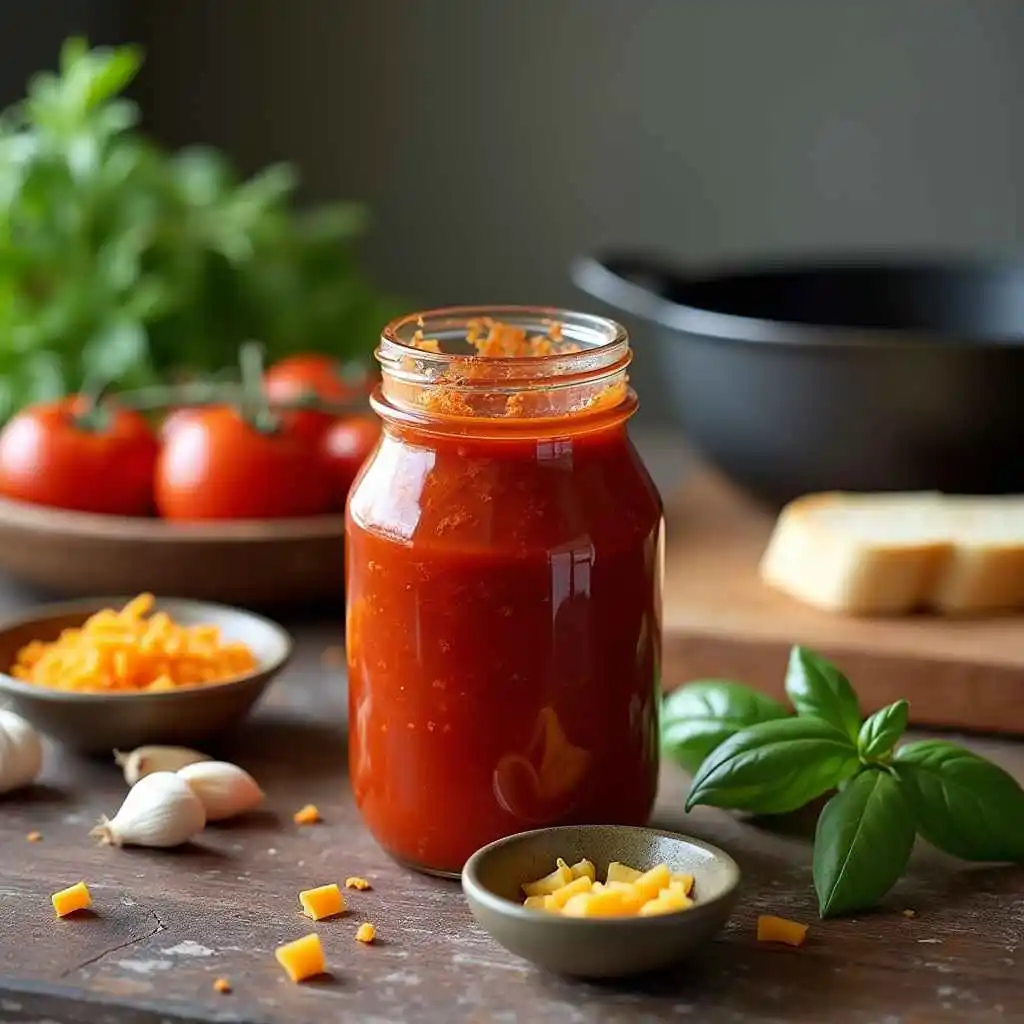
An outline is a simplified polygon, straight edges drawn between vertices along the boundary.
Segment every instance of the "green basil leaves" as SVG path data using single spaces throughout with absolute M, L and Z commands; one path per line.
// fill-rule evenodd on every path
M 855 772 L 860 764 L 856 747 L 847 736 L 827 722 L 811 717 L 791 717 L 754 725 L 735 734 L 715 749 L 701 765 L 693 780 L 686 806 L 687 810 L 700 804 L 747 810 L 762 814 L 775 814 L 793 811 L 836 786 Z
M 930 740 L 909 744 L 898 750 L 893 766 L 914 816 L 919 833 L 931 844 L 955 856 L 972 861 L 1024 861 L 1024 792 L 1015 780 L 1001 768 L 979 756 L 948 742 Z
M 899 879 L 907 866 L 915 838 L 914 822 L 899 782 L 889 771 L 869 768 L 858 775 L 825 806 L 818 821 L 815 838 L 813 876 L 822 918 L 853 912 L 880 900 Z
M 803 647 L 792 648 L 784 686 L 797 714 L 776 701 L 735 682 L 705 680 L 680 688 L 664 699 L 661 740 L 666 754 L 694 773 L 686 810 L 702 804 L 763 814 L 784 814 L 836 789 L 819 817 L 814 844 L 813 875 L 821 917 L 851 913 L 872 906 L 888 892 L 907 868 L 916 834 L 948 853 L 972 861 L 1024 861 L 1024 790 L 1010 775 L 984 758 L 948 742 L 932 740 L 896 747 L 908 724 L 909 702 L 901 699 L 862 720 L 857 695 L 837 666 Z
M 662 746 L 668 756 L 691 771 L 695 771 L 708 754 L 736 732 L 749 726 L 789 716 L 791 712 L 783 704 L 744 685 L 727 681 L 709 680 L 689 684 L 674 691 L 666 697 L 662 706 Z

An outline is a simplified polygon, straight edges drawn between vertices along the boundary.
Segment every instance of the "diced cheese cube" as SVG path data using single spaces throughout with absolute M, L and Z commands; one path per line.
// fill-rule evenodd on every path
M 528 909 L 541 910 L 546 910 L 546 901 L 552 897 L 548 896 L 530 896 L 525 899 L 523 906 Z
M 643 903 L 658 896 L 662 889 L 667 888 L 671 880 L 671 874 L 666 864 L 660 864 L 639 876 L 633 883 L 635 891 Z
M 693 905 L 693 901 L 682 893 L 666 889 L 661 892 L 658 897 L 644 903 L 640 910 L 640 916 L 647 916 L 682 911 L 688 909 Z
M 562 858 L 558 858 L 555 870 L 543 877 L 532 882 L 523 883 L 522 888 L 526 896 L 543 895 L 550 894 L 573 881 L 572 870 Z
M 643 874 L 638 870 L 619 862 L 611 862 L 608 867 L 606 877 L 606 884 L 615 881 L 620 882 L 631 883 L 635 881 Z
M 631 893 L 606 889 L 604 891 L 579 894 L 571 898 L 562 911 L 568 916 L 587 917 L 605 917 L 628 916 L 637 913 L 639 905 Z
M 674 891 L 681 891 L 684 895 L 689 896 L 693 890 L 694 878 L 693 874 L 673 873 L 668 887 Z
M 567 884 L 545 898 L 546 902 L 550 901 L 550 906 L 559 910 L 563 908 L 570 898 L 578 894 L 588 892 L 592 885 L 591 880 L 584 875 Z
M 62 918 L 79 911 L 91 908 L 92 904 L 92 898 L 87 886 L 84 882 L 80 882 L 65 889 L 52 894 L 51 901 L 57 916 Z
M 808 929 L 807 925 L 792 920 L 770 915 L 760 915 L 757 920 L 757 941 L 762 942 L 778 942 L 797 947 L 801 946 L 805 940 Z
M 571 871 L 574 879 L 585 877 L 589 878 L 592 883 L 596 880 L 596 872 L 594 864 L 590 861 L 586 859 L 582 859 L 571 866 Z
M 343 894 L 336 883 L 326 885 L 299 892 L 299 900 L 305 915 L 315 921 L 338 915 L 345 912 L 347 907 Z
M 275 956 L 292 981 L 297 983 L 323 973 L 325 969 L 325 960 L 322 946 L 318 935 L 313 933 L 278 947 L 275 951 Z

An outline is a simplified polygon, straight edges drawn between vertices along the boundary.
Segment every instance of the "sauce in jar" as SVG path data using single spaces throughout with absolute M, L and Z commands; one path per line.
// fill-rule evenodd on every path
M 446 310 L 405 318 L 385 328 L 378 354 L 384 375 L 372 402 L 385 423 L 381 442 L 361 472 L 349 498 L 346 527 L 347 647 L 350 688 L 350 771 L 357 804 L 375 839 L 394 857 L 418 869 L 455 876 L 476 848 L 510 833 L 550 824 L 597 823 L 644 824 L 650 813 L 657 783 L 661 581 L 663 531 L 661 501 L 625 430 L 637 401 L 625 378 L 630 356 L 627 333 L 614 322 L 583 314 L 515 307 Z

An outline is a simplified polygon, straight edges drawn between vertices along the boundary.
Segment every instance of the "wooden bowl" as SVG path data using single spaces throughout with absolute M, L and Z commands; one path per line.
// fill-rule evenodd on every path
M 131 594 L 145 592 L 248 606 L 260 606 L 342 601 L 343 592 L 343 549 L 344 517 L 341 513 L 306 518 L 177 524 L 158 519 L 100 515 L 56 509 L 0 498 L 0 567 L 17 580 L 58 596 L 77 597 L 100 593 Z
M 483 847 L 472 856 L 463 869 L 462 886 L 475 919 L 495 940 L 511 952 L 553 972 L 579 977 L 614 978 L 662 969 L 676 963 L 712 939 L 725 926 L 736 900 L 741 870 L 727 853 L 700 840 L 662 830 L 627 826 L 589 825 L 545 828 L 514 835 Z M 594 863 L 599 878 L 603 878 L 611 860 L 646 870 L 664 861 L 672 871 L 694 875 L 693 906 L 685 911 L 649 917 L 572 918 L 523 907 L 521 884 L 549 874 L 559 856 L 571 863 L 585 858 Z
M 179 625 L 216 624 L 226 640 L 246 642 L 257 658 L 258 667 L 250 673 L 219 683 L 155 692 L 84 692 L 56 690 L 18 680 L 6 674 L 20 648 L 32 640 L 54 641 L 64 629 L 81 625 L 90 615 L 104 608 L 124 606 L 128 598 L 118 597 L 44 606 L 25 618 L 0 625 L 0 701 L 58 742 L 81 753 L 98 754 L 117 749 L 127 750 L 149 743 L 193 746 L 229 729 L 250 711 L 273 678 L 286 666 L 293 653 L 293 640 L 282 627 L 263 617 L 236 608 L 185 600 L 157 600 L 155 610 L 166 612 Z

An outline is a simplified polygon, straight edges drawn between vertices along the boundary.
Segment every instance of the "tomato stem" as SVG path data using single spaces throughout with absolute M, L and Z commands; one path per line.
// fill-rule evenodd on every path
M 79 390 L 77 407 L 72 416 L 74 424 L 78 429 L 87 432 L 100 432 L 109 427 L 111 419 L 110 410 L 103 404 L 102 400 L 111 383 L 109 376 L 94 373 L 87 376 Z
M 264 365 L 262 345 L 254 341 L 248 341 L 241 346 L 239 356 L 241 375 L 241 413 L 253 428 L 261 433 L 273 433 L 279 428 L 279 418 L 271 409 L 265 388 L 263 370 Z

